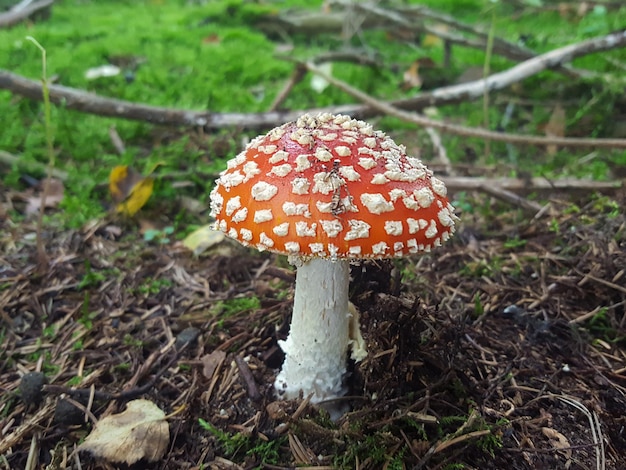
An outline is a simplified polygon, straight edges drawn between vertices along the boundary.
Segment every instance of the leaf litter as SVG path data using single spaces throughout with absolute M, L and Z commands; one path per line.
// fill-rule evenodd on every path
M 133 464 L 143 459 L 149 462 L 155 462 L 162 458 L 166 451 L 170 440 L 169 429 L 165 413 L 149 400 L 139 399 L 128 402 L 125 412 L 107 416 L 96 423 L 92 431 L 77 449 L 89 452 L 93 455 L 104 459 L 110 462 Z
M 424 257 L 353 265 L 351 299 L 360 312 L 362 331 L 370 355 L 350 368 L 347 414 L 334 424 L 306 400 L 276 401 L 271 385 L 283 358 L 276 342 L 286 336 L 292 304 L 293 276 L 279 256 L 216 245 L 199 255 L 173 241 L 157 245 L 117 234 L 111 221 L 103 220 L 83 230 L 49 233 L 48 245 L 51 261 L 47 272 L 36 271 L 34 242 L 24 236 L 33 226 L 2 219 L 0 270 L 1 351 L 0 356 L 0 453 L 5 468 L 24 468 L 31 452 L 41 466 L 50 464 L 56 451 L 72 455 L 65 468 L 102 468 L 101 461 L 73 448 L 109 416 L 119 416 L 136 399 L 148 400 L 165 413 L 185 407 L 169 421 L 171 441 L 161 458 L 134 442 L 132 451 L 143 452 L 140 468 L 291 468 L 297 463 L 324 468 L 379 469 L 400 463 L 407 468 L 435 469 L 457 464 L 481 469 L 590 468 L 620 469 L 626 452 L 623 436 L 626 395 L 625 307 L 626 219 L 618 201 L 596 196 L 576 201 L 552 199 L 550 215 L 527 219 L 522 211 L 503 211 L 494 200 L 467 199 L 467 208 L 457 238 L 445 248 Z M 20 390 L 23 378 L 37 371 L 44 374 L 24 402 Z M 225 310 L 225 306 L 255 296 L 261 307 Z M 62 421 L 54 409 L 75 410 L 75 422 Z M 202 419 L 220 433 L 201 427 Z

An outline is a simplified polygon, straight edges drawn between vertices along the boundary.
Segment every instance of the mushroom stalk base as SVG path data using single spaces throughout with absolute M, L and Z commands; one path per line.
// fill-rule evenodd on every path
M 312 401 L 316 402 L 341 396 L 346 392 L 343 382 L 346 371 L 347 352 L 349 343 L 349 321 L 350 315 L 348 305 L 349 271 L 349 262 L 341 260 L 333 261 L 316 258 L 307 261 L 297 269 L 293 315 L 289 337 L 284 341 L 279 341 L 280 346 L 286 355 L 282 370 L 276 378 L 275 387 L 279 396 L 288 399 L 297 398 L 302 391 L 304 398 L 313 393 Z

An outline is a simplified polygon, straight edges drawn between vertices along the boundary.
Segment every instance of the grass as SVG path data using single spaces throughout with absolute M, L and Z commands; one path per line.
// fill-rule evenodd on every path
M 293 70 L 291 64 L 275 58 L 276 44 L 251 25 L 263 14 L 275 14 L 288 7 L 319 6 L 321 2 L 289 1 L 259 5 L 241 1 L 191 2 L 180 0 L 107 1 L 103 2 L 74 0 L 55 4 L 51 19 L 0 31 L 0 67 L 35 79 L 41 76 L 40 52 L 24 38 L 34 36 L 48 52 L 48 74 L 62 84 L 116 98 L 175 108 L 208 109 L 218 112 L 252 112 L 266 110 Z M 58 165 L 70 174 L 63 203 L 64 216 L 49 223 L 78 227 L 105 212 L 108 198 L 103 186 L 113 165 L 132 164 L 141 172 L 163 161 L 161 176 L 182 170 L 199 175 L 194 195 L 205 203 L 214 174 L 224 166 L 224 157 L 232 157 L 239 146 L 237 136 L 225 134 L 228 149 L 217 159 L 211 149 L 190 143 L 189 134 L 172 133 L 172 139 L 161 135 L 169 131 L 141 123 L 87 115 L 55 106 L 51 111 Z M 577 22 L 554 11 L 533 15 L 501 3 L 450 0 L 426 4 L 488 30 L 493 16 L 495 35 L 516 42 L 523 38 L 528 45 L 539 52 L 618 29 L 626 20 L 625 10 L 608 13 L 598 8 Z M 540 100 L 568 99 L 576 86 L 581 97 L 566 108 L 567 123 L 575 128 L 584 120 L 587 134 L 600 136 L 611 130 L 610 114 L 624 85 L 618 80 L 600 79 L 563 86 L 561 76 L 549 71 L 520 84 L 520 93 L 538 101 L 531 110 L 519 107 L 514 122 L 520 132 L 537 133 L 549 118 L 552 107 L 540 105 Z M 0 114 L 5 119 L 0 148 L 29 161 L 47 162 L 42 104 L 15 98 L 5 91 L 0 91 Z M 609 164 L 625 164 L 626 152 L 613 152 L 579 165 L 573 162 L 569 151 L 561 151 L 547 160 L 541 152 L 511 157 L 504 144 L 493 144 L 489 164 L 507 161 L 514 165 L 523 157 L 535 173 L 551 176 L 569 174 L 606 179 Z M 413 92 L 401 90 L 399 73 L 390 67 L 374 70 L 347 64 L 335 64 L 333 74 L 375 96 L 397 99 Z M 427 56 L 440 63 L 444 52 L 441 44 L 429 47 L 392 40 L 382 31 L 368 31 L 362 37 L 368 49 L 382 52 L 386 65 L 396 64 L 401 74 L 415 58 Z M 302 109 L 351 101 L 331 86 L 321 93 L 313 92 L 307 80 L 297 85 L 285 104 L 287 108 Z M 303 58 L 343 46 L 340 38 L 324 34 L 309 39 L 298 34 L 291 38 L 294 56 Z M 602 73 L 615 73 L 614 61 L 624 60 L 619 51 L 577 60 L 575 64 Z M 440 110 L 445 117 L 463 116 L 470 126 L 484 123 L 480 103 L 466 103 Z M 483 67 L 485 51 L 454 48 L 454 66 L 459 73 L 470 67 Z M 111 62 L 120 65 L 123 72 L 119 76 L 88 81 L 84 76 L 87 69 Z M 381 119 L 379 125 L 414 140 L 415 127 L 390 119 Z M 496 129 L 507 103 L 494 98 L 488 114 L 491 127 Z M 452 136 L 445 141 L 453 160 L 463 157 L 464 140 Z M 157 183 L 156 195 L 162 202 L 177 197 L 170 181 Z M 14 168 L 4 176 L 4 184 L 16 188 L 23 187 L 21 170 Z M 108 133 L 113 126 L 127 147 L 123 154 L 117 155 Z M 496 72 L 512 65 L 509 61 L 495 55 L 489 67 Z M 351 46 L 364 46 L 359 37 L 354 37 Z M 471 142 L 480 154 L 483 143 Z M 484 13 L 495 7 L 494 15 Z
M 200 418 L 199 423 L 200 427 L 214 436 L 222 449 L 225 455 L 229 457 L 244 456 L 252 457 L 255 461 L 262 464 L 252 468 L 265 468 L 266 464 L 274 464 L 278 462 L 279 458 L 279 448 L 285 444 L 286 437 L 282 437 L 268 441 L 256 438 L 239 433 L 230 434 L 223 431 L 214 426 L 206 420 Z

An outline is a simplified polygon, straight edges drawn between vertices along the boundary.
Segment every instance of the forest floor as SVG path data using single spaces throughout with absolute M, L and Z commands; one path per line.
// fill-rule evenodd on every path
M 417 2 L 373 2 L 369 11 L 343 9 L 343 2 L 133 1 L 102 2 L 55 2 L 53 14 L 0 30 L 0 121 L 0 469 L 195 469 L 520 470 L 624 470 L 626 462 L 626 240 L 624 48 L 610 49 L 623 27 L 626 10 L 614 2 L 526 2 L 430 1 L 448 17 L 415 7 Z M 579 145 L 490 142 L 481 134 L 436 134 L 396 118 L 373 113 L 376 124 L 444 178 L 472 176 L 473 187 L 448 187 L 460 221 L 456 235 L 445 246 L 420 256 L 353 265 L 350 298 L 358 310 L 368 356 L 348 367 L 346 413 L 335 421 L 307 400 L 278 401 L 272 385 L 284 358 L 278 342 L 288 335 L 296 273 L 283 256 L 248 250 L 226 239 L 195 255 L 181 241 L 198 226 L 209 224 L 208 197 L 217 174 L 255 132 L 286 113 L 351 106 L 344 88 L 297 73 L 303 62 L 335 66 L 331 76 L 387 102 L 455 90 L 457 100 L 425 111 L 423 103 L 410 111 L 431 113 L 443 123 L 485 127 L 493 138 L 505 133 L 535 137 L 596 139 Z M 154 194 L 126 218 L 113 214 L 106 181 L 112 172 L 131 169 L 154 178 Z M 189 109 L 211 118 L 211 126 L 165 121 L 160 113 L 141 120 L 118 104 L 85 114 L 81 102 L 58 94 L 69 90 L 177 110 L 187 121 Z M 24 38 L 36 37 L 49 53 L 48 75 L 56 104 L 50 111 L 31 99 L 40 96 L 41 51 Z M 535 55 L 557 50 L 566 68 L 537 74 Z M 472 102 L 463 98 L 486 73 L 496 77 L 499 88 Z M 60 181 L 42 205 L 40 190 L 48 163 L 55 161 Z M 293 7 L 306 6 L 311 29 L 288 31 Z M 580 183 L 607 183 L 605 194 L 559 185 L 566 179 Z M 572 65 L 562 47 L 596 40 Z M 96 447 L 92 436 L 118 416 Z M 16 85 L 16 77 L 36 88 L 30 95 Z M 504 176 L 519 183 L 516 189 L 497 184 Z M 147 179 L 124 183 L 132 195 L 135 188 Z M 605 139 L 621 139 L 613 149 Z
M 624 273 L 626 269 L 626 222 L 623 193 L 614 199 L 586 195 L 578 201 L 553 198 L 543 216 L 526 220 L 519 210 L 504 211 L 487 198 L 467 202 L 455 240 L 429 255 L 402 260 L 364 263 L 353 267 L 351 299 L 361 312 L 362 332 L 370 352 L 364 361 L 350 366 L 348 412 L 335 422 L 306 401 L 278 402 L 271 387 L 283 356 L 276 342 L 288 333 L 294 282 L 293 271 L 282 257 L 248 251 L 226 241 L 197 258 L 175 241 L 149 244 L 123 233 L 126 227 L 109 217 L 82 230 L 45 233 L 49 263 L 38 269 L 33 224 L 1 221 L 0 294 L 3 351 L 0 366 L 0 468 L 25 468 L 30 454 L 41 468 L 117 468 L 76 450 L 97 417 L 122 411 L 130 399 L 147 398 L 169 415 L 170 437 L 164 457 L 151 464 L 143 460 L 131 468 L 340 468 L 621 469 L 626 455 L 626 327 Z M 45 373 L 45 382 L 32 374 L 35 370 Z

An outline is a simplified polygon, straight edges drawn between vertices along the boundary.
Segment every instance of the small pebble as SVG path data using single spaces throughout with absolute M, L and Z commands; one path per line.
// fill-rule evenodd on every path
M 70 425 L 74 425 L 83 424 L 85 421 L 85 412 L 77 407 L 72 403 L 67 400 L 60 398 L 57 403 L 54 414 L 53 421 L 55 424 Z M 82 400 L 74 398 L 76 401 L 81 402 Z
M 19 389 L 22 399 L 27 406 L 37 405 L 43 400 L 43 386 L 48 383 L 46 376 L 41 372 L 31 372 L 26 374 L 22 377 L 19 385 Z
M 185 344 L 185 343 L 189 342 L 189 347 L 194 345 L 198 338 L 200 334 L 200 330 L 194 327 L 188 327 L 181 331 L 178 335 L 176 339 L 175 346 L 176 350 L 180 350 Z

